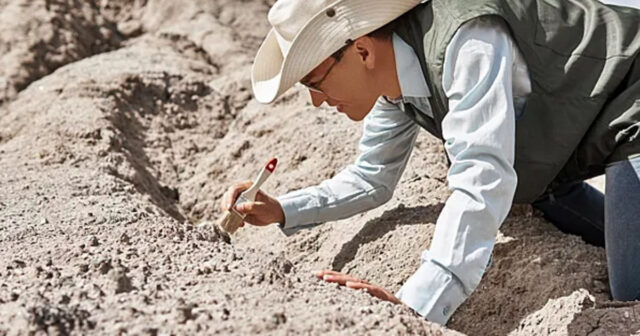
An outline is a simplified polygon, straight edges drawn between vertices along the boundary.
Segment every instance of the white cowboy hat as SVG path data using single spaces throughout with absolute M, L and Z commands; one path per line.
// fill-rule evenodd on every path
M 272 27 L 257 53 L 251 72 L 252 87 L 256 100 L 262 103 L 270 103 L 304 77 L 323 61 L 343 46 L 348 39 L 352 40 L 369 33 L 385 25 L 425 0 L 280 0 L 269 10 L 268 19 Z

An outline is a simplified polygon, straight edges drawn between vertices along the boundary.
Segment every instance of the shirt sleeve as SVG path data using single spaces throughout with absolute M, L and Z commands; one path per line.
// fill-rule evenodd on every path
M 442 124 L 445 149 L 451 160 L 451 165 L 447 176 L 449 187 L 452 191 L 437 221 L 434 236 L 429 250 L 423 252 L 419 269 L 409 278 L 395 296 L 430 321 L 445 324 L 453 313 L 478 285 L 490 259 L 499 227 L 509 212 L 517 183 L 517 176 L 513 167 L 515 146 L 515 117 L 512 94 L 512 71 L 515 49 L 509 34 L 503 26 L 480 19 L 472 21 L 461 27 L 447 47 L 443 72 L 443 88 L 449 100 L 449 111 Z
M 346 218 L 358 213 L 377 207 L 390 199 L 397 183 L 405 168 L 415 142 L 418 126 L 397 106 L 380 97 L 370 112 L 364 120 L 363 133 L 359 143 L 359 155 L 354 164 L 351 164 L 332 178 L 324 181 L 318 185 L 291 192 L 276 198 L 282 206 L 285 217 L 285 222 L 278 224 L 283 233 L 288 236 L 302 229 L 315 226 L 324 222 Z

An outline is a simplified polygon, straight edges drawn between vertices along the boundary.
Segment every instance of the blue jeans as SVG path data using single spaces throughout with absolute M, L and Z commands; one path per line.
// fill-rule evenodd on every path
M 583 181 L 563 186 L 544 196 L 533 203 L 534 208 L 541 210 L 546 218 L 563 232 L 579 235 L 588 243 L 599 246 L 604 246 L 606 250 L 610 286 L 613 299 L 624 301 L 640 300 L 640 157 L 611 164 L 606 168 L 606 186 L 604 195 Z

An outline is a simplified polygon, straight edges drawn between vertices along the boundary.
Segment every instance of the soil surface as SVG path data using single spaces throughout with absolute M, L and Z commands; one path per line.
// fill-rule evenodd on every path
M 610 302 L 604 249 L 585 244 L 579 237 L 563 234 L 527 207 L 515 207 L 502 227 L 491 265 L 478 288 L 444 327 L 426 321 L 405 306 L 383 302 L 365 293 L 318 281 L 310 271 L 328 268 L 354 274 L 395 292 L 418 267 L 421 250 L 429 247 L 437 216 L 447 198 L 446 163 L 441 143 L 422 131 L 409 164 L 391 201 L 379 208 L 286 237 L 274 225 L 263 228 L 246 226 L 230 237 L 210 225 L 221 214 L 217 203 L 230 183 L 253 178 L 271 156 L 279 157 L 279 167 L 262 189 L 273 196 L 315 184 L 334 175 L 355 159 L 362 127 L 333 110 L 311 106 L 302 90 L 294 88 L 272 105 L 260 105 L 251 97 L 249 71 L 256 51 L 269 28 L 265 16 L 273 1 L 241 0 L 196 0 L 184 2 L 165 0 L 107 1 L 87 0 L 0 0 L 0 335 L 37 334 L 229 334 L 460 335 L 626 335 L 640 333 L 640 304 Z

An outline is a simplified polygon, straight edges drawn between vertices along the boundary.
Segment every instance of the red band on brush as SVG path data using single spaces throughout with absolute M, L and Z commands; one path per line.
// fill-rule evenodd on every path
M 266 171 L 267 169 L 271 174 L 275 170 L 277 163 L 277 158 L 273 158 L 267 163 L 266 167 Z

